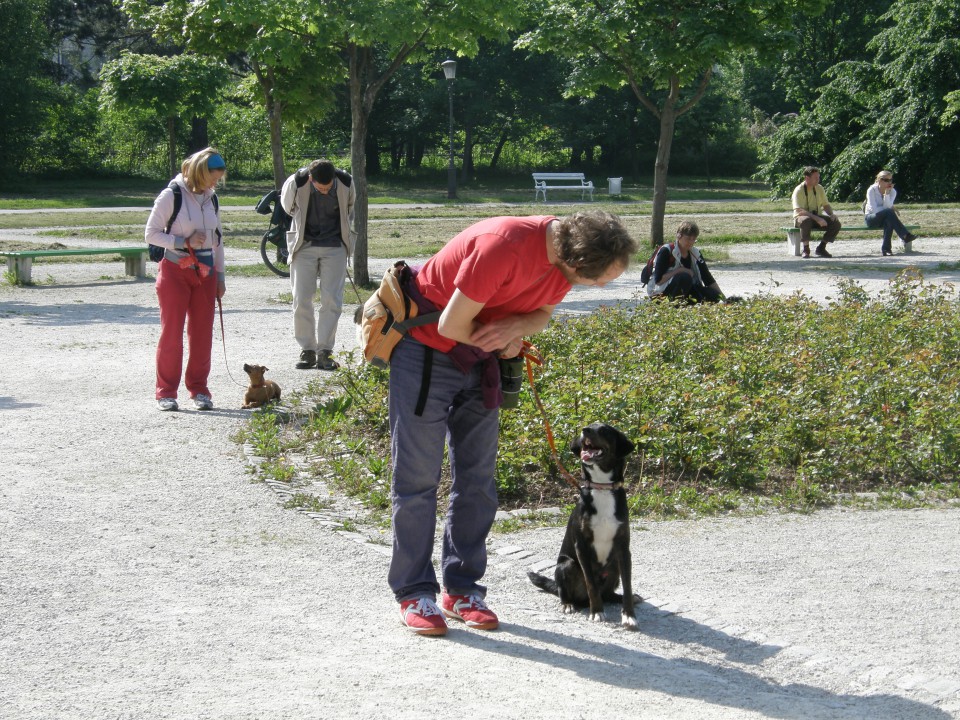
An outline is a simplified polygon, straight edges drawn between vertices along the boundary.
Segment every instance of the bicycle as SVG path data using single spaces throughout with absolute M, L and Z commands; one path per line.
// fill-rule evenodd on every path
M 290 228 L 292 217 L 286 213 L 279 201 L 279 194 L 278 190 L 273 190 L 262 197 L 255 207 L 256 212 L 263 215 L 270 215 L 270 226 L 262 237 L 260 244 L 260 253 L 263 261 L 270 270 L 281 277 L 289 277 L 288 250 L 286 239 L 286 234 Z

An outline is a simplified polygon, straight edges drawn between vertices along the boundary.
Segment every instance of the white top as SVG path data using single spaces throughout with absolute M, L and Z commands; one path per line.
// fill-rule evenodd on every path
M 875 214 L 881 210 L 893 207 L 896 195 L 896 189 L 891 186 L 886 194 L 881 193 L 879 183 L 875 183 L 868 188 L 866 195 L 866 203 L 864 209 L 864 214 L 867 215 Z

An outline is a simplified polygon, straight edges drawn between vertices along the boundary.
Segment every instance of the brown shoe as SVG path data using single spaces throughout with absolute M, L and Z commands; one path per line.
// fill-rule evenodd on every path
M 303 350 L 300 355 L 300 359 L 296 364 L 296 369 L 309 369 L 315 367 L 317 364 L 317 359 L 315 351 L 311 350 Z
M 804 246 L 802 252 L 801 257 L 808 259 L 811 257 L 810 249 L 809 246 Z
M 833 257 L 831 253 L 828 252 L 824 243 L 819 244 L 815 251 L 815 255 L 819 257 L 829 258 Z
M 332 358 L 332 352 L 329 350 L 322 350 L 319 354 L 316 363 L 316 367 L 321 370 L 332 371 L 337 369 L 341 366 Z

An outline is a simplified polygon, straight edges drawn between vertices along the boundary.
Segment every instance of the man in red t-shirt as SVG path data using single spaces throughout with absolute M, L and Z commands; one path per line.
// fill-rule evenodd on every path
M 388 581 L 400 605 L 401 621 L 418 635 L 444 635 L 447 630 L 444 614 L 477 629 L 496 629 L 499 618 L 484 604 L 486 589 L 478 583 L 486 569 L 486 540 L 497 510 L 495 475 L 498 435 L 499 376 L 496 359 L 518 356 L 524 337 L 544 329 L 555 308 L 574 284 L 602 286 L 622 274 L 639 247 L 616 216 L 603 212 L 577 213 L 562 220 L 552 217 L 501 217 L 484 220 L 463 231 L 425 264 L 414 280 L 413 294 L 442 312 L 438 324 L 417 327 L 396 346 L 391 357 L 389 404 L 392 455 L 393 551 Z M 435 600 L 440 588 L 432 562 L 437 496 L 445 445 L 448 449 L 452 483 L 444 530 L 441 564 L 443 592 L 439 608 Z

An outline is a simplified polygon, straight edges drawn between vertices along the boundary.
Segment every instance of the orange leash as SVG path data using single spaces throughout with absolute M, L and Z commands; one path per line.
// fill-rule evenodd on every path
M 553 460 L 563 479 L 575 489 L 579 495 L 580 489 L 580 482 L 562 465 L 557 451 L 554 437 L 545 408 L 540 398 L 535 385 L 533 375 L 533 364 L 542 366 L 544 362 L 542 356 L 535 346 L 524 339 L 520 355 L 525 359 L 527 375 L 535 403 L 542 417 L 545 431 Z

